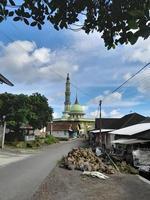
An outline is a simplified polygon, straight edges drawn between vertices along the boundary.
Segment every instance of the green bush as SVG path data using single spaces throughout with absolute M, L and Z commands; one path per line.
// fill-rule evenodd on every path
M 27 141 L 17 141 L 9 143 L 9 145 L 13 146 L 17 148 L 36 148 L 41 146 L 41 145 L 38 141 L 34 140 L 36 141 L 25 142 Z
M 35 140 L 36 141 L 27 142 L 27 148 L 37 148 L 41 146 L 40 142 Z
M 9 145 L 13 146 L 17 148 L 37 148 L 45 144 L 49 145 L 50 144 L 57 143 L 59 140 L 53 136 L 51 135 L 47 135 L 49 136 L 39 138 L 38 136 L 35 140 L 36 141 L 16 141 L 18 140 L 11 142 L 7 142 L 7 145 Z
M 15 146 L 17 148 L 26 148 L 27 146 L 26 142 L 22 141 L 17 141 L 19 142 L 14 142 L 12 143 L 14 147 Z
M 45 142 L 45 138 L 41 137 L 43 138 L 37 137 L 35 141 L 39 143 L 40 144 L 44 144 Z
M 49 135 L 45 137 L 45 143 L 47 144 L 51 144 L 59 142 L 58 141 L 58 139 L 51 135 Z

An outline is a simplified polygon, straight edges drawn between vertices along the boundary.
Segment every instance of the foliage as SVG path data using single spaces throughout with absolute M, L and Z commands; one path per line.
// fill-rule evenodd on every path
M 31 149 L 36 148 L 37 148 L 41 146 L 41 145 L 38 141 L 34 140 L 36 141 L 29 141 L 31 142 L 24 141 L 20 141 L 6 142 L 6 144 L 11 146 L 14 147 L 21 149 L 29 148 L 33 148 Z
M 39 142 L 35 140 L 36 141 L 26 142 L 26 147 L 29 148 L 37 148 L 41 146 L 40 142 Z
M 27 143 L 22 141 L 18 141 L 17 143 L 16 141 L 11 144 L 17 148 L 26 148 L 27 147 Z
M 2 0 L 0 3 L 0 22 L 5 21 L 8 17 L 12 17 L 15 22 L 19 21 L 23 22 L 27 25 L 36 26 L 41 30 L 46 21 L 47 22 L 52 23 L 55 29 L 57 30 L 65 28 L 71 30 L 70 25 L 74 25 L 76 31 L 81 29 L 88 33 L 92 32 L 95 30 L 100 33 L 108 49 L 114 47 L 119 44 L 127 44 L 129 41 L 131 44 L 135 44 L 138 38 L 141 37 L 145 39 L 149 37 L 150 33 L 150 0 L 83 0 L 85 1 L 76 0 L 72 1 L 68 0 L 59 1 L 61 0 L 22 0 L 20 4 L 16 6 L 15 0 Z
M 46 144 L 47 145 L 54 144 L 52 143 L 57 143 L 58 141 L 58 139 L 51 135 L 47 136 L 43 138 L 41 138 L 37 137 L 34 141 L 18 141 L 18 140 L 6 142 L 7 145 L 9 145 L 13 146 L 17 148 L 33 148 L 31 149 L 36 148 L 41 147 L 41 146 Z
M 30 117 L 30 124 L 35 128 L 41 129 L 43 127 L 47 125 L 47 122 L 52 120 L 52 116 L 53 110 L 52 108 L 48 106 L 48 100 L 45 96 L 38 93 L 35 93 L 30 96 L 29 97 L 29 101 L 30 109 L 32 113 L 32 115 Z
M 22 94 L 18 95 L 6 93 L 2 93 L 4 94 L 0 94 L 0 98 L 1 102 L 0 107 L 0 120 L 2 120 L 4 115 L 5 117 L 6 115 L 7 127 L 16 132 L 19 132 L 20 127 L 23 126 L 29 125 L 33 127 L 33 129 L 40 129 L 46 126 L 47 122 L 51 120 L 52 118 L 53 109 L 48 105 L 48 101 L 45 96 L 43 96 L 37 93 L 33 94 L 30 96 L 24 95 Z
M 57 143 L 58 142 L 58 138 L 57 140 L 54 136 L 50 135 L 47 135 L 49 136 L 46 136 L 45 141 L 46 144 L 50 144 Z
M 138 174 L 138 170 L 133 167 L 125 162 L 119 163 L 118 161 L 117 165 L 119 169 L 120 172 L 123 173 L 137 174 Z

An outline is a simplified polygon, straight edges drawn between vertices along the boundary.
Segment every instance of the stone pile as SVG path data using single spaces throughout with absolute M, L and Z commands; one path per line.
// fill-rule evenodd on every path
M 75 169 L 83 171 L 97 171 L 108 174 L 112 174 L 116 171 L 115 170 L 112 165 L 106 165 L 103 160 L 102 158 L 96 156 L 92 150 L 88 148 L 76 148 L 78 149 L 73 149 L 72 151 L 68 153 L 68 156 L 64 157 L 63 164 L 64 167 L 71 170 Z

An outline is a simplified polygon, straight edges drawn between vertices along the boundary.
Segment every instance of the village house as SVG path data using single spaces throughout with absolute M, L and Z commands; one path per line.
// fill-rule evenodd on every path
M 144 116 L 137 113 L 133 113 L 126 115 L 121 118 L 105 118 L 99 119 L 98 117 L 95 121 L 95 129 L 91 131 L 90 132 L 90 136 L 94 138 L 95 138 L 95 142 L 99 140 L 100 146 L 104 146 L 109 149 L 112 145 L 112 141 L 113 141 L 120 138 L 119 137 L 118 134 L 111 134 L 117 130 L 119 131 L 119 129 L 131 126 L 137 124 L 141 123 L 141 122 L 145 121 L 145 124 L 147 118 Z M 101 132 L 100 130 L 101 127 Z

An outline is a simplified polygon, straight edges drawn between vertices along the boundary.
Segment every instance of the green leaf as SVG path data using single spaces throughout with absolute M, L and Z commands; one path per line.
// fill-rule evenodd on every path
M 138 28 L 138 24 L 137 24 L 136 20 L 130 20 L 128 23 L 129 28 L 132 29 L 137 29 Z
M 26 18 L 30 18 L 32 16 L 27 12 L 25 12 L 24 15 Z
M 37 24 L 37 22 L 35 21 L 30 24 L 32 26 L 36 26 Z
M 9 0 L 10 4 L 13 6 L 15 6 L 15 2 L 13 0 Z
M 25 24 L 29 25 L 29 21 L 25 18 L 23 19 L 25 23 Z
M 59 28 L 58 27 L 55 23 L 54 27 L 58 32 Z
M 137 36 L 133 35 L 127 39 L 129 40 L 129 41 L 132 45 L 136 43 L 138 38 Z
M 134 17 L 140 17 L 144 16 L 144 11 L 142 10 L 133 10 L 129 11 L 129 14 Z
M 9 14 L 10 17 L 14 15 L 14 12 L 12 11 L 10 11 Z
M 42 28 L 42 27 L 40 23 L 38 23 L 38 29 L 41 30 Z
M 22 18 L 18 17 L 14 17 L 13 19 L 14 21 L 18 21 Z
M 4 19 L 4 17 L 0 16 L 0 21 L 1 23 Z

